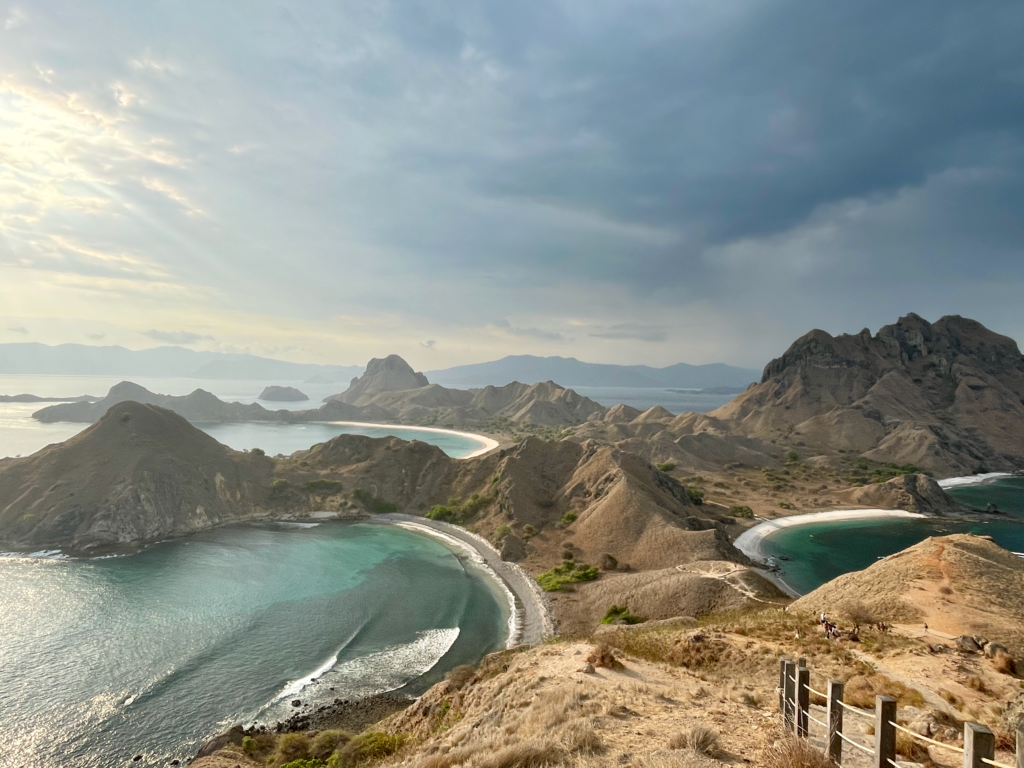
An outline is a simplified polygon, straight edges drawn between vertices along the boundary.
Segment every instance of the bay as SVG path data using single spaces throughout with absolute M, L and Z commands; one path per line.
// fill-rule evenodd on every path
M 879 559 L 912 546 L 931 536 L 964 533 L 991 536 L 997 544 L 1013 552 L 1024 552 L 1024 477 L 1010 477 L 978 485 L 952 488 L 946 491 L 969 508 L 984 509 L 990 501 L 995 503 L 1006 515 L 987 515 L 976 521 L 960 521 L 950 518 L 857 520 L 807 524 L 782 529 L 763 540 L 762 548 L 766 555 L 780 560 L 781 578 L 801 595 L 844 573 L 864 569 Z
M 296 697 L 312 706 L 394 689 L 418 694 L 455 665 L 472 662 L 504 645 L 509 611 L 496 585 L 435 540 L 387 525 L 327 523 L 242 525 L 163 543 L 129 557 L 89 560 L 0 559 L 0 731 L 6 736 L 0 766 L 96 768 L 127 764 L 140 753 L 139 766 L 165 766 L 174 758 L 186 762 L 203 740 L 235 722 L 275 722 L 294 712 L 289 700 Z

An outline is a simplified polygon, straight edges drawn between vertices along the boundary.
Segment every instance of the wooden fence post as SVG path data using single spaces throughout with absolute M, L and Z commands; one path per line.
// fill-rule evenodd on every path
M 964 768 L 986 768 L 982 759 L 993 760 L 995 752 L 995 740 L 993 732 L 985 726 L 977 723 L 965 723 L 964 732 Z
M 797 690 L 796 735 L 805 739 L 808 735 L 809 722 L 808 718 L 809 712 L 809 684 L 810 674 L 809 669 L 805 666 L 801 666 L 797 668 L 797 681 L 796 686 Z
M 784 693 L 785 699 L 784 722 L 785 729 L 793 732 L 795 723 L 795 684 L 796 664 L 788 658 L 785 663 L 785 678 Z
M 844 684 L 838 680 L 830 680 L 828 690 L 827 718 L 828 732 L 826 747 L 827 754 L 834 761 L 836 765 L 840 765 L 842 761 L 842 739 L 839 734 L 843 733 L 843 710 L 840 703 L 843 699 L 843 692 Z M 1024 766 L 1018 766 L 1018 768 L 1024 768 Z
M 1024 720 L 1022 720 L 1017 729 L 1016 736 L 1016 764 L 1017 768 L 1024 768 Z
M 780 661 L 779 688 L 779 710 L 784 719 L 786 712 L 785 697 L 785 691 L 786 687 L 785 683 L 786 677 L 786 666 L 788 659 L 783 657 Z
M 883 696 L 876 696 L 875 738 L 874 757 L 874 768 L 893 768 L 896 755 L 896 730 L 892 724 L 896 722 L 897 714 L 897 703 L 894 698 Z

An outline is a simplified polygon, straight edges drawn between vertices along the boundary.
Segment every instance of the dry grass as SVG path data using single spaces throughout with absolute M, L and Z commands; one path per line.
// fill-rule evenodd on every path
M 467 665 L 459 665 L 450 670 L 444 677 L 455 689 L 461 689 L 475 677 L 476 671 L 473 666 Z
M 599 643 L 587 657 L 587 661 L 591 663 L 595 668 L 600 667 L 616 670 L 620 670 L 624 668 L 622 663 L 618 660 L 610 647 L 604 643 Z
M 327 760 L 335 751 L 349 742 L 353 736 L 349 733 L 341 730 L 327 730 L 319 733 L 313 738 L 309 748 L 309 756 L 316 759 Z
M 1015 660 L 1008 654 L 1000 650 L 996 652 L 995 656 L 993 659 L 994 668 L 1000 673 L 1010 675 L 1016 675 L 1017 671 Z
M 912 762 L 921 763 L 931 762 L 930 756 L 927 747 L 921 742 L 915 739 L 907 733 L 900 731 L 896 731 L 896 753 L 901 756 L 906 758 Z
M 847 681 L 844 690 L 844 700 L 850 705 L 865 708 L 874 708 L 877 695 L 893 697 L 900 707 L 912 706 L 923 708 L 925 704 L 924 700 L 920 692 L 888 677 L 878 673 L 867 675 L 855 675 Z
M 701 754 L 705 754 L 713 757 L 721 751 L 718 732 L 704 725 L 696 725 L 688 731 L 674 735 L 669 742 L 669 748 L 674 750 L 683 749 L 688 749 Z
M 299 732 L 285 733 L 277 739 L 276 750 L 271 765 L 277 767 L 289 762 L 309 758 L 310 740 L 307 734 Z
M 836 764 L 821 750 L 811 745 L 808 741 L 791 736 L 785 735 L 774 743 L 767 751 L 762 764 L 764 768 L 836 768 Z
M 656 751 L 640 757 L 631 763 L 638 768 L 714 768 L 721 765 L 720 763 L 697 753 L 687 750 L 680 751 Z

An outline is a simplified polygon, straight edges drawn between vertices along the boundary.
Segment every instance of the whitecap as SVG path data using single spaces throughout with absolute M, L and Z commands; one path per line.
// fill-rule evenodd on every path
M 1010 473 L 996 472 L 991 473 L 985 473 L 968 476 L 945 478 L 937 481 L 938 486 L 944 489 L 982 484 L 995 479 L 1014 476 Z

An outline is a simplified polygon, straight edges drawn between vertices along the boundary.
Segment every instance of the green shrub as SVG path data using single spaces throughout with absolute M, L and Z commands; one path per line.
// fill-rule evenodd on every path
M 380 513 L 391 513 L 397 511 L 397 505 L 378 498 L 370 492 L 364 489 L 357 488 L 352 493 L 352 498 L 361 504 L 371 512 Z
M 800 458 L 799 454 L 796 451 L 790 450 L 787 455 L 787 463 L 794 464 L 799 462 Z
M 560 520 L 560 524 L 564 526 L 568 526 L 577 519 L 577 515 L 575 511 L 570 510 L 565 513 Z
M 244 736 L 241 743 L 241 747 L 245 752 L 250 753 L 257 749 L 258 745 L 255 739 L 249 736 Z
M 656 468 L 661 471 L 666 473 L 672 471 L 676 466 L 675 462 L 669 461 L 657 464 L 656 463 Z
M 365 732 L 353 738 L 343 747 L 334 754 L 327 763 L 327 768 L 353 768 L 359 764 L 373 760 L 379 760 L 398 752 L 408 741 L 409 735 L 404 733 L 392 734 L 381 732 Z
M 456 511 L 450 507 L 441 505 L 436 505 L 425 513 L 425 517 L 431 520 L 440 521 L 455 524 L 460 524 L 462 520 Z
M 328 759 L 333 753 L 350 741 L 352 737 L 350 733 L 342 730 L 326 730 L 317 734 L 312 741 L 309 751 L 313 758 L 324 760 Z
M 254 448 L 249 452 L 255 456 L 262 457 L 266 455 L 264 450 L 260 448 Z
M 289 490 L 290 486 L 289 481 L 282 479 L 277 479 L 271 484 L 270 491 L 271 495 L 276 496 L 284 495 Z
M 645 620 L 633 614 L 629 610 L 627 606 L 612 605 L 600 622 L 602 624 L 611 624 L 619 622 L 629 625 L 641 623 Z
M 314 758 L 312 759 L 299 759 L 284 764 L 279 768 L 326 768 L 326 763 L 319 759 Z
M 551 592 L 561 591 L 570 584 L 596 580 L 600 574 L 598 568 L 590 566 L 584 563 L 578 563 L 567 559 L 561 565 L 539 575 L 537 580 L 543 590 Z
M 695 505 L 702 505 L 704 502 L 705 491 L 704 490 L 692 485 L 686 485 L 686 491 L 688 496 Z
M 754 518 L 754 512 L 749 506 L 741 505 L 734 505 L 729 507 L 728 514 L 733 517 L 750 519 Z
M 523 535 L 524 539 L 528 539 L 533 537 L 533 536 L 537 535 L 537 529 L 530 524 L 526 524 L 523 528 Z
M 298 732 L 290 732 L 282 735 L 277 742 L 277 748 L 273 763 L 279 766 L 301 760 L 309 759 L 310 738 L 304 733 Z
M 508 536 L 512 534 L 511 528 L 507 525 L 502 524 L 497 527 L 494 534 L 494 542 L 500 543 Z
M 327 496 L 339 493 L 342 489 L 342 484 L 338 481 L 326 479 L 318 479 L 309 481 L 305 485 L 305 489 L 309 492 L 314 494 Z

